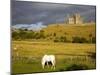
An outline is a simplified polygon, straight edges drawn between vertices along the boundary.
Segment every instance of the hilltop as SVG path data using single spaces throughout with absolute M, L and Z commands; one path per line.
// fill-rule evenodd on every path
M 89 23 L 80 25 L 75 24 L 71 25 L 61 24 L 53 24 L 47 25 L 49 26 L 43 29 L 43 30 L 46 36 L 47 34 L 48 38 L 60 37 L 63 36 L 67 37 L 67 39 L 71 40 L 73 36 L 74 37 L 83 37 L 89 39 L 90 35 L 94 37 L 95 37 L 95 29 L 96 27 L 94 23 Z

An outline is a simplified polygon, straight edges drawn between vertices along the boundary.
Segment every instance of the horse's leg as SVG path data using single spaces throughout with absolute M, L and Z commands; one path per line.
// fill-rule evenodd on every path
M 53 67 L 55 71 L 55 62 L 53 62 Z
M 53 69 L 53 62 L 51 65 L 51 69 Z
M 44 69 L 44 65 L 42 65 L 43 70 Z
M 52 62 L 51 67 L 51 69 L 55 69 L 55 64 L 56 63 Z
M 45 65 L 43 62 L 42 65 L 43 70 Z
M 55 69 L 55 64 L 54 66 L 54 71 Z
M 55 71 L 55 65 L 53 65 L 52 64 L 51 69 L 54 69 Z
M 47 61 L 47 65 L 49 69 L 49 63 Z
M 52 64 L 51 70 L 52 69 L 56 70 L 55 69 L 55 64 Z

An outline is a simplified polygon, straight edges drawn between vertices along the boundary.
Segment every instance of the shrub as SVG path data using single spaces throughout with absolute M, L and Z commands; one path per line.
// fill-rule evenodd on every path
M 45 39 L 44 31 L 42 30 L 40 30 L 39 36 L 40 38 Z
M 12 39 L 16 40 L 20 39 L 19 33 L 17 31 L 13 31 L 12 34 Z
M 54 42 L 69 42 L 65 36 L 60 36 L 62 37 L 56 37 L 54 40 Z
M 67 42 L 67 38 L 63 36 L 61 36 L 60 39 L 61 42 Z
M 56 37 L 54 40 L 54 42 L 59 42 L 59 39 Z
M 73 64 L 71 65 L 65 69 L 70 71 L 77 70 L 85 70 L 89 68 L 85 65 L 77 64 Z
M 12 33 L 12 37 L 14 40 L 25 39 L 34 39 L 36 35 L 35 35 L 33 31 L 25 30 L 27 29 L 23 30 L 19 29 L 18 31 L 13 31 Z
M 92 59 L 96 60 L 96 52 L 87 52 Z
M 96 43 L 96 37 L 92 37 L 92 43 Z
M 72 42 L 73 43 L 88 43 L 87 39 L 83 37 L 73 37 Z
M 55 38 L 56 34 L 56 33 L 54 33 L 53 35 Z
M 96 53 L 95 52 L 91 54 L 91 58 L 95 60 L 96 60 Z

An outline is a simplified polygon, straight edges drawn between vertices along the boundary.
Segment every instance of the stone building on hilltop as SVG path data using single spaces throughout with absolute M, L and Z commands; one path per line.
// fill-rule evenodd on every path
M 72 15 L 72 16 L 68 18 L 68 24 L 82 24 L 83 22 L 81 17 L 80 14 L 76 14 Z

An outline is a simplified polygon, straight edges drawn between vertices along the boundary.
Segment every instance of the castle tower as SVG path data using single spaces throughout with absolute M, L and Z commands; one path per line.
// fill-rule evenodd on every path
M 73 16 L 69 17 L 68 22 L 68 24 L 82 24 L 82 19 L 80 15 L 81 14 L 74 14 Z
M 81 24 L 82 22 L 82 20 L 80 14 L 75 14 L 75 24 Z
M 69 25 L 70 24 L 74 24 L 74 18 L 72 17 L 71 16 L 68 20 Z

